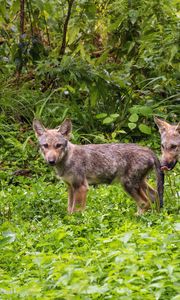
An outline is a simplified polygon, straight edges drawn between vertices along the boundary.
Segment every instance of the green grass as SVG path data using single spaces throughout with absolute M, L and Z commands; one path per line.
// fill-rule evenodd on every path
M 161 213 L 150 212 L 141 217 L 134 216 L 136 208 L 134 203 L 122 190 L 118 185 L 106 186 L 101 185 L 97 188 L 91 188 L 88 195 L 88 202 L 85 212 L 72 215 L 67 215 L 67 194 L 65 186 L 57 181 L 48 183 L 44 178 L 18 179 L 15 186 L 11 184 L 1 191 L 1 202 L 0 273 L 0 299 L 145 299 L 178 299 L 178 270 L 179 266 L 178 255 L 178 231 L 180 227 L 177 217 L 177 198 L 173 208 L 168 204 L 169 210 L 165 208 Z
M 140 217 L 135 217 L 136 207 L 134 201 L 127 196 L 119 185 L 101 185 L 97 188 L 91 187 L 88 193 L 87 206 L 85 212 L 67 215 L 67 191 L 65 185 L 55 177 L 54 172 L 50 170 L 39 156 L 36 148 L 28 146 L 21 149 L 21 144 L 16 143 L 17 133 L 12 131 L 10 135 L 15 137 L 7 142 L 0 150 L 1 167 L 0 172 L 1 183 L 0 202 L 0 299 L 53 299 L 62 300 L 81 299 L 85 300 L 98 299 L 123 299 L 175 300 L 179 300 L 178 292 L 179 268 L 180 262 L 178 258 L 179 252 L 178 245 L 180 225 L 178 218 L 179 203 L 178 198 L 178 189 L 179 185 L 178 166 L 166 177 L 165 188 L 165 208 L 158 214 L 155 209 Z M 31 169 L 30 177 L 15 176 L 13 172 L 22 168 Z M 18 140 L 23 142 L 26 138 L 21 136 Z

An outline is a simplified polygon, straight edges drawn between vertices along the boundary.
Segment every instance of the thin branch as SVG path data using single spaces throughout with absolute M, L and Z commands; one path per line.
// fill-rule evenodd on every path
M 29 17 L 31 32 L 31 36 L 32 38 L 34 34 L 33 30 L 32 19 L 32 11 L 31 2 L 28 0 L 27 1 L 27 8 Z
M 20 41 L 22 37 L 22 36 L 24 33 L 24 25 L 25 13 L 24 9 L 25 5 L 25 0 L 21 0 L 20 3 Z
M 18 84 L 20 77 L 20 76 L 23 66 L 22 50 L 23 38 L 24 31 L 25 15 L 25 0 L 20 0 L 20 26 L 19 43 L 19 58 L 20 62 L 19 65 L 16 66 L 16 80 Z
M 63 35 L 62 42 L 59 54 L 60 54 L 61 58 L 65 53 L 66 47 L 66 40 L 68 25 L 70 19 L 72 7 L 75 0 L 68 0 L 68 10 L 66 18 L 64 23 L 63 30 Z

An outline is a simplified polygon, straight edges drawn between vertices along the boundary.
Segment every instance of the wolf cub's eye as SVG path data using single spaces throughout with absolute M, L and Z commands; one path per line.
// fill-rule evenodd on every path
M 46 143 L 47 144 L 43 144 L 42 147 L 44 148 L 48 148 L 48 144 Z
M 59 143 L 55 145 L 55 148 L 61 148 L 62 146 L 63 145 Z
M 177 145 L 173 144 L 174 145 L 171 145 L 170 149 L 172 149 L 172 150 L 177 148 Z

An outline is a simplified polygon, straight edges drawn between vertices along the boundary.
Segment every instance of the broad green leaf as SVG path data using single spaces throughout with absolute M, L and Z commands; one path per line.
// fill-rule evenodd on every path
M 153 115 L 153 112 L 151 107 L 147 106 L 136 105 L 132 107 L 128 110 L 133 114 L 135 113 L 136 114 L 145 116 L 149 116 Z
M 141 124 L 138 126 L 140 131 L 143 133 L 148 134 L 148 135 L 151 134 L 151 128 L 144 124 Z
M 112 139 L 115 139 L 117 134 L 115 133 L 117 132 L 113 132 L 111 136 L 112 136 Z
M 116 133 L 122 133 L 126 134 L 126 131 L 124 130 L 116 130 Z
M 137 20 L 138 16 L 138 10 L 131 9 L 129 12 L 129 16 L 132 24 L 134 25 Z
M 136 129 L 137 124 L 135 123 L 130 122 L 129 124 L 128 122 L 128 126 L 132 131 L 135 127 Z
M 98 119 L 102 119 L 106 117 L 107 117 L 107 113 L 99 113 L 101 114 L 97 114 L 96 117 Z
M 137 122 L 139 117 L 138 118 L 138 114 L 135 113 L 133 114 L 129 117 L 129 121 L 133 123 Z
M 109 124 L 114 122 L 114 118 L 112 118 L 109 116 L 110 117 L 106 117 L 103 121 L 103 124 Z
M 119 114 L 110 114 L 110 117 L 114 119 L 118 118 L 119 116 Z

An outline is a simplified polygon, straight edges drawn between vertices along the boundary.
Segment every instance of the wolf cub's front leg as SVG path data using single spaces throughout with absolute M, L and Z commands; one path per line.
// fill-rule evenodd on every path
M 78 185 L 73 186 L 69 186 L 69 190 L 68 205 L 68 212 L 71 214 L 76 211 L 81 211 L 85 209 L 86 205 L 86 197 L 88 189 L 88 185 L 86 181 L 86 179 L 81 185 L 77 186 Z M 78 204 L 78 208 L 77 206 Z

